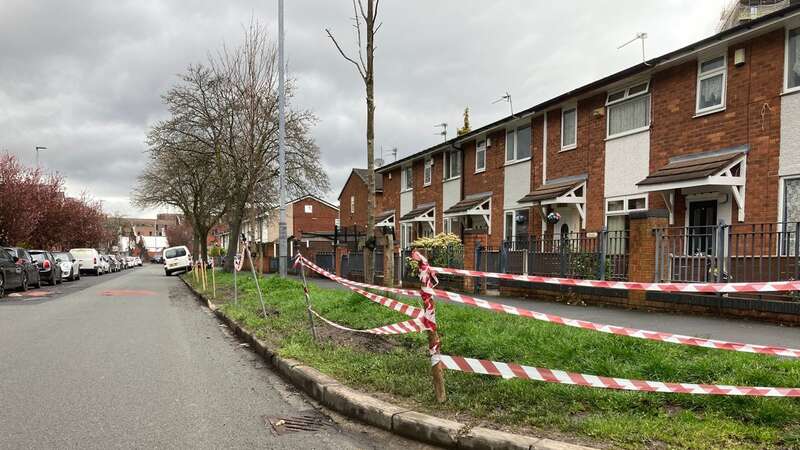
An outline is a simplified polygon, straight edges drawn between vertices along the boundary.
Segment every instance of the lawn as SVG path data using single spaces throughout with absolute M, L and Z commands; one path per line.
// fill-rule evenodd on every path
M 315 322 L 322 338 L 316 345 L 310 335 L 301 283 L 269 277 L 260 281 L 270 315 L 263 319 L 253 279 L 249 274 L 239 276 L 239 304 L 232 303 L 232 276 L 218 273 L 218 301 L 224 312 L 266 340 L 280 355 L 300 360 L 349 385 L 375 393 L 384 393 L 403 402 L 416 403 L 417 408 L 472 423 L 493 424 L 498 428 L 572 437 L 579 442 L 625 448 L 800 448 L 800 399 L 723 397 L 613 391 L 445 371 L 448 402 L 436 404 L 431 386 L 425 334 L 384 337 L 343 334 L 319 321 Z M 600 375 L 660 381 L 788 387 L 800 385 L 800 361 L 683 346 L 610 335 L 438 302 L 437 313 L 443 353 Z M 405 316 L 349 292 L 309 286 L 313 307 L 328 319 L 360 330 L 405 320 Z M 420 300 L 405 298 L 405 302 L 419 306 Z

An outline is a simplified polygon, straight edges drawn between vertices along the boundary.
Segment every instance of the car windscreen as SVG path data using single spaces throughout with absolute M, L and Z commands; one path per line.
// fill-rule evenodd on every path
M 52 255 L 56 258 L 61 259 L 62 263 L 64 261 L 69 261 L 73 258 L 71 258 L 69 253 L 63 252 L 58 252 L 60 253 L 55 253 Z
M 165 252 L 164 257 L 167 258 L 174 258 L 179 257 L 186 256 L 186 250 L 183 248 L 172 248 L 174 249 L 169 249 Z
M 76 258 L 81 257 L 85 258 L 89 258 L 94 256 L 92 251 L 88 249 L 75 249 L 70 251 Z

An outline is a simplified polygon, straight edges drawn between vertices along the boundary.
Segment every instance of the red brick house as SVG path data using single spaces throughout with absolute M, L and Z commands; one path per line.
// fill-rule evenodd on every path
M 396 211 L 395 232 L 402 247 L 418 236 L 450 231 L 496 246 L 506 239 L 536 236 L 628 229 L 630 213 L 659 209 L 667 210 L 670 224 L 681 226 L 793 221 L 800 221 L 800 5 L 793 5 L 554 97 L 522 111 L 379 168 L 377 172 L 383 175 L 383 209 Z M 555 223 L 546 223 L 545 217 L 555 211 L 561 218 Z
M 339 221 L 341 227 L 354 227 L 362 228 L 366 226 L 367 220 L 368 187 L 367 183 L 368 173 L 367 169 L 354 168 L 345 183 L 338 197 L 340 206 Z M 375 202 L 376 224 L 383 221 L 394 223 L 394 209 L 383 209 L 383 175 L 375 173 Z

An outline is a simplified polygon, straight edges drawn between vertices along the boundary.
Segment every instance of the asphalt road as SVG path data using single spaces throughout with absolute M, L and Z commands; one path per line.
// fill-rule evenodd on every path
M 280 378 L 261 359 L 237 341 L 205 308 L 201 307 L 177 278 L 164 276 L 160 265 L 148 265 L 118 274 L 87 278 L 50 288 L 54 293 L 44 297 L 13 297 L 0 300 L 0 448 L 198 448 L 419 449 L 430 448 L 351 421 L 319 407 Z M 275 435 L 266 421 L 268 417 L 293 417 L 305 412 L 319 413 L 329 426 L 321 430 Z

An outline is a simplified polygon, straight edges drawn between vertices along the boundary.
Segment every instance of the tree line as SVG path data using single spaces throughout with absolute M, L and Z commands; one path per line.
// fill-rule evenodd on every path
M 51 250 L 65 250 L 84 247 L 99 248 L 106 246 L 113 240 L 113 235 L 106 225 L 106 216 L 102 209 L 102 203 L 85 195 L 77 198 L 67 196 L 63 177 L 57 174 L 48 174 L 40 169 L 24 166 L 13 154 L 0 155 L 0 245 Z
M 169 116 L 152 124 L 147 135 L 148 164 L 139 177 L 134 194 L 135 203 L 143 207 L 171 206 L 180 210 L 192 226 L 194 246 L 204 258 L 208 253 L 206 242 L 209 231 L 218 222 L 228 223 L 231 237 L 226 256 L 225 270 L 231 270 L 243 221 L 255 211 L 270 211 L 279 207 L 278 164 L 278 59 L 275 45 L 259 23 L 253 22 L 245 29 L 242 43 L 235 47 L 225 45 L 202 62 L 189 65 L 176 82 L 162 97 Z M 318 121 L 311 111 L 296 108 L 291 101 L 297 88 L 290 78 L 286 84 L 286 190 L 289 195 L 320 194 L 328 190 L 328 178 L 321 165 L 319 148 L 311 136 L 311 128 Z

